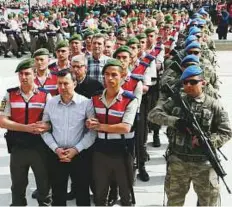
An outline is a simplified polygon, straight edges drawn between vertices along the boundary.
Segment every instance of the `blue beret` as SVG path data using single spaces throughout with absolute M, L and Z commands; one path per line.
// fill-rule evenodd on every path
M 201 19 L 198 21 L 198 25 L 205 25 L 206 24 L 206 20 Z
M 193 41 L 195 42 L 193 42 L 186 47 L 185 50 L 186 52 L 190 50 L 191 49 L 201 49 L 201 46 L 199 42 Z
M 198 11 L 199 14 L 202 15 L 208 15 L 208 13 L 203 9 L 205 8 L 200 8 Z
M 194 63 L 199 64 L 199 57 L 195 55 L 188 55 L 182 59 L 181 66 L 187 63 Z
M 198 13 L 194 13 L 192 16 L 192 19 L 197 18 L 202 18 L 202 15 Z
M 192 19 L 190 22 L 190 26 L 198 25 L 198 19 L 196 18 Z
M 186 47 L 194 41 L 198 40 L 198 39 L 195 35 L 191 35 L 187 37 L 185 41 L 185 47 Z
M 203 72 L 201 68 L 199 66 L 195 65 L 190 65 L 192 66 L 187 67 L 182 74 L 180 78 L 180 80 L 184 80 L 190 77 L 199 75 Z
M 197 27 L 191 27 L 189 31 L 189 35 L 194 35 L 198 33 L 201 33 L 201 29 Z

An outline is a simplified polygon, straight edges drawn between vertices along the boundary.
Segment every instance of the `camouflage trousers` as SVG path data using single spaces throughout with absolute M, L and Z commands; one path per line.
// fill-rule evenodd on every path
M 185 201 L 185 197 L 189 190 L 191 181 L 193 183 L 193 187 L 197 195 L 200 206 L 217 206 L 217 203 L 219 195 L 219 188 L 218 177 L 216 173 L 211 166 L 209 162 L 187 162 L 183 161 L 174 155 L 169 156 L 167 172 L 165 179 L 165 191 L 167 195 L 168 200 L 167 202 L 167 206 L 183 206 Z

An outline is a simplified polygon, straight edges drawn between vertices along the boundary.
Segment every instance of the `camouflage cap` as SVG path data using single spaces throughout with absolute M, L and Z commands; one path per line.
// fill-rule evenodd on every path
M 30 58 L 27 59 L 23 60 L 18 64 L 18 65 L 15 71 L 15 73 L 19 72 L 26 69 L 31 68 L 34 66 L 34 59 Z
M 34 52 L 32 57 L 34 58 L 38 56 L 47 55 L 49 56 L 49 51 L 45 48 L 41 48 L 39 49 Z
M 121 61 L 120 61 L 116 59 L 110 58 L 112 59 L 108 59 L 102 70 L 102 74 L 104 74 L 106 69 L 110 66 L 117 66 L 121 68 L 122 68 L 122 66 Z

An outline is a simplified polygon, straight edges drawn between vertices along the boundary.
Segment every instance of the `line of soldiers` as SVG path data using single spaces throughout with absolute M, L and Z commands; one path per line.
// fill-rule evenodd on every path
M 50 51 L 43 47 L 33 52 L 33 58 L 21 61 L 16 70 L 19 75 L 20 87 L 9 89 L 1 104 L 0 127 L 8 129 L 6 139 L 11 153 L 12 205 L 26 205 L 25 191 L 27 184 L 28 168 L 32 167 L 36 179 L 37 189 L 33 196 L 37 199 L 40 205 L 55 205 L 66 205 L 66 199 L 76 198 L 76 205 L 90 205 L 89 187 L 93 193 L 95 205 L 113 205 L 120 195 L 121 205 L 131 205 L 135 203 L 133 188 L 137 168 L 139 178 L 146 183 L 150 178 L 145 167 L 146 162 L 150 159 L 146 146 L 149 130 L 153 132 L 153 147 L 160 147 L 159 130 L 162 125 L 168 126 L 167 135 L 169 142 L 167 157 L 167 173 L 165 181 L 165 189 L 169 206 L 183 206 L 191 180 L 198 197 L 199 206 L 216 206 L 219 196 L 219 187 L 217 175 L 209 163 L 198 137 L 186 115 L 177 100 L 171 98 L 167 85 L 178 94 L 179 92 L 187 100 L 201 127 L 216 149 L 220 147 L 232 137 L 228 116 L 219 102 L 220 97 L 219 93 L 218 66 L 214 43 L 210 36 L 212 31 L 212 25 L 205 10 L 201 9 L 190 18 L 185 10 L 181 11 L 175 9 L 164 14 L 160 11 L 154 11 L 153 16 L 148 18 L 145 10 L 134 11 L 129 15 L 123 9 L 120 13 L 120 23 L 118 24 L 112 12 L 102 18 L 100 29 L 92 29 L 87 18 L 88 25 L 83 34 L 74 34 L 67 40 L 59 40 L 54 51 L 57 58 L 54 62 L 49 59 Z M 72 181 L 71 192 L 66 195 L 69 175 Z M 49 97 L 45 92 L 50 92 L 53 98 Z M 49 197 L 49 188 L 53 190 Z M 22 159 L 26 157 L 35 159 Z M 34 151 L 39 150 L 39 155 Z

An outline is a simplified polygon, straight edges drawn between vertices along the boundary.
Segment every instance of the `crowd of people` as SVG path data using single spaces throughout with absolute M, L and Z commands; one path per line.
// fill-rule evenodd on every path
M 212 161 L 207 155 L 199 134 L 180 102 L 170 91 L 174 91 L 186 102 L 200 127 L 215 152 L 230 139 L 232 134 L 228 116 L 220 102 L 220 83 L 218 75 L 219 66 L 217 60 L 215 44 L 211 37 L 214 32 L 214 28 L 208 12 L 203 7 L 190 10 L 184 8 L 166 7 L 153 9 L 141 8 L 128 9 L 125 4 L 119 9 L 109 9 L 104 12 L 94 9 L 86 12 L 83 21 L 76 22 L 78 13 L 69 11 L 70 18 L 67 22 L 63 11 L 54 12 L 52 9 L 43 13 L 33 13 L 33 17 L 28 24 L 31 42 L 30 49 L 32 56 L 21 61 L 16 69 L 20 83 L 19 87 L 8 89 L 1 103 L 0 127 L 8 129 L 5 135 L 10 156 L 12 206 L 28 205 L 25 192 L 28 182 L 28 171 L 30 167 L 35 175 L 37 189 L 32 196 L 37 199 L 39 205 L 66 206 L 66 201 L 76 198 L 76 206 L 89 206 L 93 203 L 98 206 L 112 205 L 120 198 L 121 205 L 128 206 L 135 204 L 133 187 L 136 177 L 144 182 L 149 182 L 150 178 L 145 165 L 150 159 L 146 146 L 148 134 L 152 133 L 154 147 L 161 147 L 159 133 L 161 126 L 167 126 L 167 138 L 169 142 L 166 154 L 167 170 L 164 185 L 168 206 L 183 206 L 192 181 L 197 196 L 199 206 L 217 206 L 220 196 L 218 176 L 210 162 Z M 24 51 L 24 35 L 9 32 L 7 36 L 9 45 L 15 45 L 12 52 L 19 57 Z M 19 27 L 16 19 L 25 16 L 8 14 L 8 24 L 13 28 Z M 69 176 L 71 180 L 71 192 L 67 192 Z M 90 191 L 94 195 L 91 201 Z M 53 54 L 57 59 L 50 58 Z

